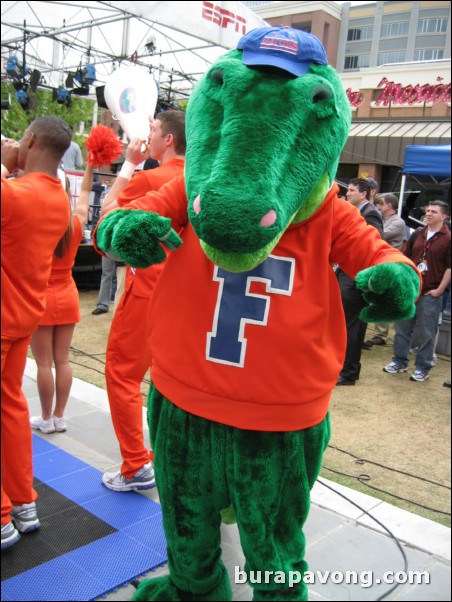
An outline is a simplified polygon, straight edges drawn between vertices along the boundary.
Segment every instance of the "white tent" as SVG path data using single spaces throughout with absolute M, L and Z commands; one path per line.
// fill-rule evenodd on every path
M 7 58 L 17 55 L 21 65 L 41 73 L 41 84 L 57 87 L 64 84 L 68 73 L 73 73 L 90 63 L 96 66 L 96 79 L 94 86 L 103 85 L 107 76 L 121 63 L 132 62 L 150 68 L 162 92 L 177 98 L 188 97 L 193 86 L 214 60 L 228 49 L 234 47 L 242 35 L 253 28 L 262 26 L 266 23 L 240 2 L 172 1 L 168 2 L 100 1 L 77 2 L 39 1 L 3 1 L 1 5 L 2 67 L 2 80 L 6 75 Z

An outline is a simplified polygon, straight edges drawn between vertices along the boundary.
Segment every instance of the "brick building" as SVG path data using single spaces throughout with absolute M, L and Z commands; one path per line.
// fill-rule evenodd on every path
M 269 23 L 287 25 L 313 33 L 323 42 L 331 65 L 339 72 L 352 106 L 353 120 L 349 138 L 340 159 L 337 179 L 346 180 L 361 175 L 369 175 L 381 182 L 381 189 L 390 190 L 397 186 L 397 178 L 402 165 L 406 146 L 414 144 L 450 144 L 450 120 L 451 112 L 450 89 L 450 1 L 394 1 L 372 2 L 356 5 L 349 2 L 341 5 L 335 2 L 244 2 Z M 443 187 L 437 194 L 449 198 L 450 190 Z

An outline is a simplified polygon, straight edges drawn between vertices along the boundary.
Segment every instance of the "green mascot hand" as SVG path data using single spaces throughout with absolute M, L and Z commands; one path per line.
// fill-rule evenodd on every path
M 415 304 L 420 288 L 420 281 L 419 277 L 413 268 L 406 264 L 400 263 L 383 263 L 364 270 L 358 273 L 355 280 L 357 288 L 362 289 L 364 299 L 370 304 L 360 312 L 360 319 L 367 322 L 386 322 L 406 320 L 412 318 L 415 313 Z
M 144 268 L 162 262 L 166 257 L 161 245 L 165 245 L 168 249 L 173 250 L 179 247 L 182 242 L 180 238 L 171 227 L 171 220 L 155 213 L 138 210 L 129 210 L 125 209 L 112 212 L 106 215 L 99 224 L 95 235 L 97 247 L 113 260 L 119 260 L 138 268 Z

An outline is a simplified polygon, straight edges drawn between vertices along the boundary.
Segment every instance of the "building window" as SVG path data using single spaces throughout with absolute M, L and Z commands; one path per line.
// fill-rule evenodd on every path
M 382 52 L 378 54 L 378 65 L 390 63 L 400 63 L 405 62 L 405 51 L 393 51 L 389 52 Z
M 373 26 L 365 26 L 361 27 L 357 27 L 348 29 L 347 37 L 347 41 L 357 41 L 362 40 L 371 39 L 373 34 Z
M 361 55 L 349 56 L 345 56 L 344 70 L 351 69 L 364 68 L 369 66 L 370 55 L 366 54 Z
M 444 52 L 442 49 L 421 49 L 415 51 L 414 60 L 417 61 L 438 60 L 443 58 Z
M 417 34 L 439 33 L 443 33 L 447 31 L 447 19 L 421 19 L 418 22 Z
M 401 22 L 399 23 L 387 23 L 382 25 L 381 34 L 381 38 L 396 37 L 405 36 L 408 34 L 409 22 Z
M 346 56 L 345 59 L 344 70 L 350 69 L 354 69 L 358 67 L 358 56 Z
M 303 31 L 307 33 L 311 33 L 312 26 L 312 22 L 294 22 L 290 25 L 295 29 L 297 29 Z

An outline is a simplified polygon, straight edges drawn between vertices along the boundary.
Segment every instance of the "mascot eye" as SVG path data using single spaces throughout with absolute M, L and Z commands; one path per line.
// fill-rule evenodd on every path
M 223 69 L 214 69 L 210 75 L 211 79 L 212 79 L 217 83 L 221 85 L 223 84 L 224 78 L 224 73 Z
M 333 96 L 332 91 L 326 86 L 319 84 L 313 89 L 311 94 L 313 103 L 317 103 L 328 100 Z

